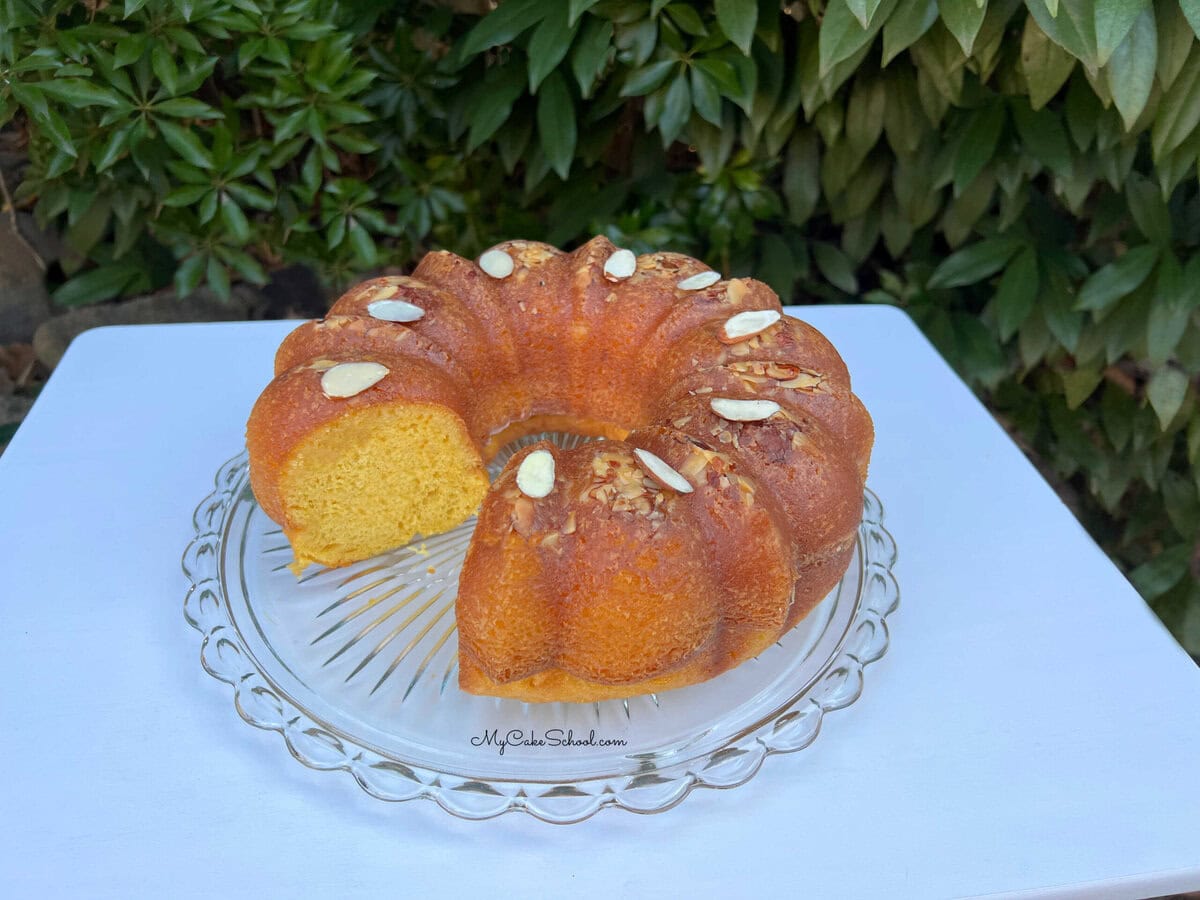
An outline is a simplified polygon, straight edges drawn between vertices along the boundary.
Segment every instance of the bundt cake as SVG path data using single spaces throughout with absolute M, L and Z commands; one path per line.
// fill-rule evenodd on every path
M 692 258 L 666 251 L 638 257 L 599 236 L 571 254 L 534 241 L 507 241 L 472 261 L 442 251 L 428 254 L 410 277 L 377 278 L 358 285 L 337 301 L 326 318 L 299 326 L 279 347 L 273 379 L 255 405 L 246 428 L 252 488 L 264 512 L 281 525 L 293 548 L 297 573 L 310 562 L 340 566 L 451 528 L 479 512 L 461 575 L 457 603 L 460 685 L 467 692 L 537 701 L 594 701 L 686 686 L 713 677 L 762 651 L 805 616 L 841 578 L 853 551 L 874 429 L 837 351 L 815 328 L 783 314 L 770 288 L 752 279 L 727 279 Z M 517 437 L 549 430 L 606 438 L 564 451 L 544 441 L 515 453 L 490 488 L 484 463 Z

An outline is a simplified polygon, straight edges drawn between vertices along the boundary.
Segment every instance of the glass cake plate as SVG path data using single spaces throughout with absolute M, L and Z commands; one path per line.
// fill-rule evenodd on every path
M 885 618 L 897 607 L 896 550 L 877 497 L 867 490 L 855 554 L 843 580 L 804 621 L 756 658 L 706 683 L 664 693 L 590 704 L 535 704 L 469 695 L 458 690 L 454 603 L 458 575 L 475 519 L 454 530 L 341 569 L 308 568 L 298 580 L 287 567 L 293 555 L 280 530 L 257 506 L 249 485 L 246 453 L 220 467 L 214 491 L 194 514 L 195 535 L 182 560 L 191 585 L 185 600 L 185 619 L 202 634 L 201 662 L 210 675 L 233 686 L 236 710 L 250 725 L 279 732 L 294 758 L 315 769 L 348 771 L 367 793 L 384 800 L 432 799 L 455 816 L 479 820 L 519 809 L 551 823 L 578 822 L 609 806 L 647 814 L 673 808 L 696 787 L 731 788 L 752 778 L 768 754 L 798 751 L 815 740 L 826 712 L 850 705 L 862 691 L 864 666 L 881 658 L 889 644 Z M 493 474 L 519 446 L 547 436 L 563 446 L 580 440 L 572 435 L 537 435 L 517 442 L 493 462 Z

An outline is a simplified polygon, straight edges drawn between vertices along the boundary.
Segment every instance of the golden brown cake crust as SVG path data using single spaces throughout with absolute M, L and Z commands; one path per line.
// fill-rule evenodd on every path
M 285 500 L 280 494 L 281 478 L 296 447 L 306 438 L 333 422 L 359 410 L 401 400 L 411 403 L 446 407 L 461 415 L 466 408 L 461 390 L 435 366 L 422 359 L 394 350 L 390 353 L 358 354 L 351 351 L 339 357 L 323 355 L 309 363 L 295 366 L 275 378 L 259 397 L 252 411 L 247 430 L 251 486 L 256 498 L 266 514 L 286 529 L 290 518 Z M 334 403 L 325 397 L 320 386 L 323 373 L 340 362 L 365 362 L 381 363 L 394 377 L 386 377 L 377 384 L 357 395 Z
M 853 553 L 874 429 L 836 349 L 811 325 L 784 316 L 775 293 L 755 279 L 723 279 L 699 261 L 669 251 L 633 257 L 600 236 L 569 254 L 537 242 L 508 241 L 474 261 L 441 251 L 428 254 L 410 277 L 375 278 L 346 292 L 324 320 L 302 326 L 285 340 L 277 355 L 277 377 L 259 399 L 248 427 L 252 485 L 265 511 L 292 537 L 282 475 L 312 437 L 365 409 L 444 409 L 462 432 L 446 446 L 480 464 L 509 439 L 541 429 L 575 430 L 609 439 L 565 451 L 542 444 L 516 453 L 484 498 L 460 579 L 457 609 L 462 689 L 530 701 L 606 699 L 684 686 L 715 676 L 760 652 L 803 618 L 840 579 Z M 339 362 L 377 362 L 390 376 L 348 397 L 327 397 L 320 390 L 322 371 Z M 545 494 L 530 495 L 517 484 L 521 465 L 535 453 L 552 457 L 553 479 Z M 380 320 L 379 301 L 403 301 L 407 321 Z M 727 332 L 733 318 L 764 323 L 756 333 Z

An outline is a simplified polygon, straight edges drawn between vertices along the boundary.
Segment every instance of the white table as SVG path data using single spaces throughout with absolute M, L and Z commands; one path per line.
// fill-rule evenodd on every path
M 827 718 L 816 743 L 800 753 L 769 758 L 753 780 L 731 791 L 697 791 L 671 812 L 645 817 L 609 809 L 578 825 L 557 828 L 517 813 L 484 822 L 461 822 L 427 801 L 389 804 L 368 797 L 345 774 L 310 771 L 289 757 L 278 735 L 248 727 L 234 713 L 229 689 L 201 671 L 197 635 L 183 620 L 180 555 L 192 536 L 191 510 L 210 490 L 216 468 L 241 448 L 247 411 L 269 376 L 273 350 L 295 322 L 124 327 L 91 331 L 75 342 L 0 462 L 0 673 L 0 894 L 7 896 L 577 896 L 957 896 L 1029 891 L 1039 896 L 1143 896 L 1200 888 L 1200 673 L 1006 436 L 903 314 L 879 306 L 798 310 L 841 348 L 878 429 L 871 477 L 900 550 L 901 609 L 891 618 L 892 648 L 868 670 L 862 699 Z

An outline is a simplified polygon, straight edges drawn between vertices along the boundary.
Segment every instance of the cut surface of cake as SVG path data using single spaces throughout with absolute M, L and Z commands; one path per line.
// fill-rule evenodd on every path
M 265 513 L 281 525 L 294 550 L 296 572 L 311 562 L 338 567 L 456 526 L 478 511 L 478 521 L 464 561 L 456 604 L 460 687 L 469 692 L 530 701 L 596 701 L 665 690 L 705 681 L 755 656 L 797 624 L 840 580 L 853 552 L 874 431 L 840 355 L 817 329 L 784 315 L 773 291 L 754 279 L 726 279 L 693 258 L 666 252 L 637 256 L 597 237 L 572 253 L 527 240 L 501 243 L 472 262 L 442 251 L 428 254 L 411 276 L 372 279 L 344 294 L 324 320 L 303 325 L 285 339 L 276 357 L 276 376 L 256 403 L 246 429 L 252 488 Z M 542 442 L 515 453 L 489 488 L 485 465 L 505 444 L 541 431 L 563 431 L 604 438 L 566 450 Z

